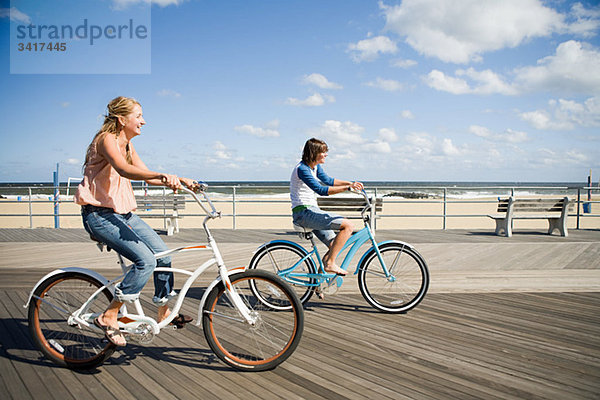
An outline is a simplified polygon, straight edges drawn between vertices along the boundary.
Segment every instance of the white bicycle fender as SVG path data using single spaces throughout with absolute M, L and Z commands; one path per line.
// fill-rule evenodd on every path
M 95 271 L 84 268 L 76 267 L 67 267 L 52 271 L 40 279 L 35 285 L 31 291 L 26 303 L 23 308 L 28 308 L 31 299 L 38 286 L 44 281 L 52 276 L 67 272 L 77 272 L 91 277 L 96 279 L 104 285 L 106 285 L 109 281 L 102 275 Z
M 198 312 L 198 316 L 194 325 L 197 326 L 201 325 L 202 321 L 202 311 L 207 298 L 212 289 L 218 284 L 222 281 L 220 274 L 206 289 L 201 299 Z M 246 271 L 246 267 L 238 267 L 228 270 L 228 276 L 237 273 Z

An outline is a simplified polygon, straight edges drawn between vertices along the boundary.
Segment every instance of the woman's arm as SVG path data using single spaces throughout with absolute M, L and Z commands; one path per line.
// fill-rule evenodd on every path
M 341 193 L 350 189 L 350 188 L 361 191 L 364 187 L 362 183 L 354 181 L 355 182 L 346 181 L 342 180 L 334 179 L 333 186 L 328 187 L 328 195 L 332 195 L 336 194 Z
M 298 175 L 303 182 L 319 195 L 334 195 L 349 190 L 351 187 L 357 190 L 362 190 L 363 186 L 361 182 L 351 182 L 332 178 L 324 172 L 320 165 L 317 165 L 317 169 L 316 174 L 320 181 L 326 184 L 328 186 L 321 185 L 310 172 L 310 170 L 308 166 L 302 164 L 298 169 Z
M 110 134 L 106 134 L 98 143 L 98 151 L 111 165 L 121 176 L 133 180 L 143 180 L 148 182 L 152 182 L 152 184 L 165 185 L 174 190 L 178 189 L 181 185 L 178 178 L 174 175 L 164 174 L 148 170 L 137 154 L 131 143 L 129 143 L 133 164 L 129 164 L 121 152 L 119 147 L 117 138 Z

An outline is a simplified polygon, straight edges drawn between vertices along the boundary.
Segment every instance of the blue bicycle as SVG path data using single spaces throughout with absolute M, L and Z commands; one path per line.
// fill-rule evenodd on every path
M 349 238 L 340 254 L 349 248 L 340 267 L 347 271 L 358 250 L 363 244 L 370 242 L 371 246 L 361 257 L 356 267 L 354 275 L 358 274 L 358 282 L 361 293 L 369 304 L 382 312 L 395 313 L 405 313 L 415 307 L 423 300 L 429 285 L 429 274 L 425 259 L 409 244 L 395 240 L 376 242 L 375 235 L 370 227 L 370 210 L 372 205 L 367 194 L 361 191 L 366 203 L 361 213 L 364 227 Z M 257 249 L 248 268 L 268 271 L 277 274 L 293 287 L 301 302 L 305 304 L 315 292 L 321 298 L 326 294 L 335 293 L 343 283 L 343 277 L 335 274 L 326 272 L 311 230 L 296 226 L 301 238 L 311 241 L 312 250 L 308 251 L 298 243 L 286 240 L 275 240 L 264 244 Z M 281 304 L 266 304 L 274 308 L 285 309 L 287 306 Z

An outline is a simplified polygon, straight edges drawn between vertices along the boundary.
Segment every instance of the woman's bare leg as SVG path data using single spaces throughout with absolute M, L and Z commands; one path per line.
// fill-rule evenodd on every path
M 353 227 L 349 220 L 344 219 L 340 227 L 340 231 L 334 239 L 331 244 L 327 253 L 323 256 L 324 268 L 326 272 L 335 273 L 339 273 L 342 275 L 346 275 L 347 272 L 342 270 L 335 264 L 335 260 L 342 248 L 346 242 L 351 236 L 353 231 Z

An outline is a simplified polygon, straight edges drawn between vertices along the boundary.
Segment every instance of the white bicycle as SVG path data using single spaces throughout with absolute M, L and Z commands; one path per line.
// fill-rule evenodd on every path
M 177 316 L 188 291 L 196 279 L 211 266 L 217 265 L 219 275 L 206 289 L 200 302 L 196 326 L 202 324 L 205 337 L 212 351 L 225 363 L 239 370 L 259 371 L 272 369 L 287 359 L 295 350 L 302 336 L 304 319 L 303 308 L 293 289 L 278 276 L 264 271 L 239 268 L 228 270 L 224 263 L 216 243 L 207 226 L 208 221 L 221 216 L 206 193 L 207 185 L 201 184 L 200 192 L 209 206 L 210 211 L 195 193 L 187 189 L 181 189 L 190 194 L 206 213 L 203 225 L 209 244 L 180 247 L 156 254 L 157 259 L 175 253 L 211 249 L 214 257 L 191 271 L 173 268 L 158 268 L 154 270 L 188 275 L 169 317 L 160 323 L 145 314 L 139 300 L 134 302 L 135 313 L 130 313 L 125 305 L 121 308 L 119 316 L 119 329 L 130 339 L 142 344 L 147 344 Z M 57 364 L 74 369 L 89 369 L 100 365 L 113 354 L 116 347 L 106 339 L 102 330 L 94 325 L 93 320 L 104 311 L 113 298 L 115 285 L 121 280 L 130 267 L 121 255 L 117 255 L 124 274 L 110 281 L 97 272 L 83 268 L 61 268 L 47 274 L 33 288 L 25 307 L 29 307 L 28 316 L 30 332 L 34 342 L 44 355 Z M 293 304 L 290 310 L 278 310 L 270 305 Z

